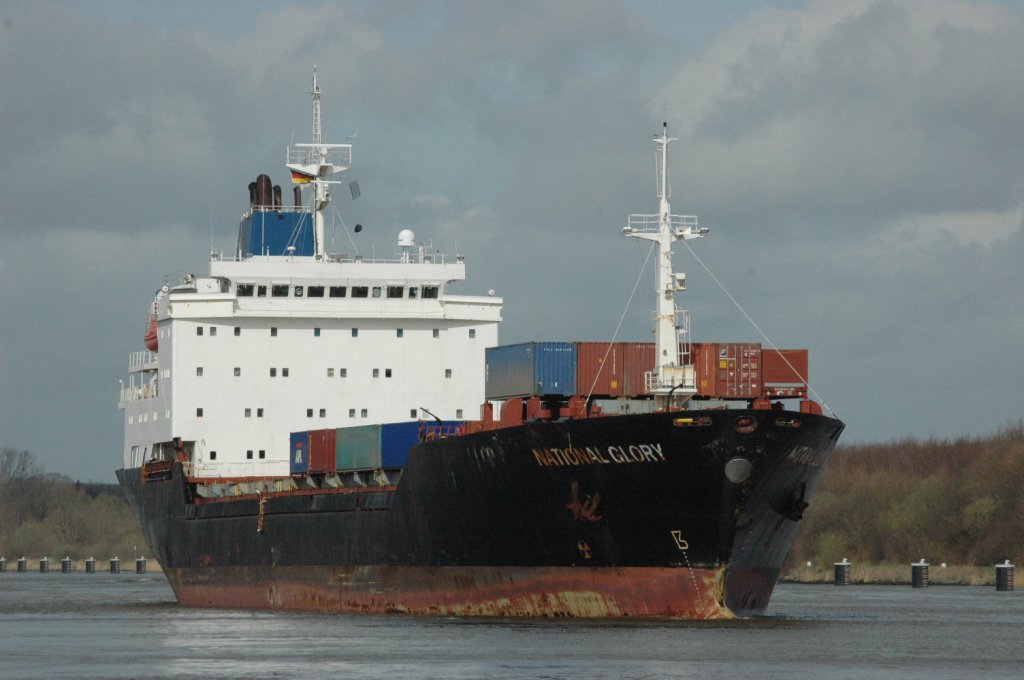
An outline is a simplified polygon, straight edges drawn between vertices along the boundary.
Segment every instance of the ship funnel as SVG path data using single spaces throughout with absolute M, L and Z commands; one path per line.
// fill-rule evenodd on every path
M 263 207 L 267 207 L 272 205 L 272 184 L 270 178 L 265 174 L 260 174 L 256 180 L 256 206 Z
M 294 205 L 295 209 L 297 210 L 302 207 L 301 191 L 300 187 L 296 186 L 297 187 L 293 187 Z
M 256 204 L 257 184 L 254 180 L 254 182 L 250 182 L 248 186 L 249 191 L 250 211 Z
M 273 198 L 274 202 L 273 204 L 275 209 L 280 210 L 282 207 L 282 190 L 280 185 L 273 185 Z

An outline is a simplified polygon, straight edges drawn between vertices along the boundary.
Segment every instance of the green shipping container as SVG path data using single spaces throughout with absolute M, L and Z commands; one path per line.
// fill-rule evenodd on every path
M 336 429 L 336 445 L 335 449 L 337 470 L 340 471 L 381 468 L 381 430 L 380 425 L 366 425 Z

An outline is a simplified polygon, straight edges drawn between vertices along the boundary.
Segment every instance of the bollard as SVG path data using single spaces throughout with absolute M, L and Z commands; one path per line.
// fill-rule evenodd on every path
M 847 586 L 851 584 L 851 568 L 852 566 L 848 559 L 844 557 L 842 561 L 834 563 L 834 586 Z
M 110 560 L 109 567 L 109 572 L 112 574 L 120 574 L 120 560 L 116 556 Z
M 1014 591 L 1014 565 L 1007 558 L 1003 564 L 999 564 L 995 565 L 996 569 L 996 587 L 997 591 Z
M 42 557 L 39 562 L 39 573 L 49 573 L 49 564 L 48 557 Z
M 27 572 L 27 561 L 25 557 L 20 557 L 17 562 L 17 573 L 23 573 Z
M 4 573 L 6 570 L 6 558 L 4 557 L 0 557 L 0 573 Z
M 96 562 L 94 557 L 89 557 L 85 562 L 85 573 L 90 574 L 95 573 L 95 566 Z
M 70 557 L 67 556 L 61 560 L 61 572 L 65 574 L 72 572 L 72 562 Z
M 922 558 L 918 563 L 912 563 L 912 588 L 924 588 L 928 587 L 928 572 L 929 564 Z
M 136 574 L 146 574 L 146 559 L 143 557 L 138 557 L 136 560 Z

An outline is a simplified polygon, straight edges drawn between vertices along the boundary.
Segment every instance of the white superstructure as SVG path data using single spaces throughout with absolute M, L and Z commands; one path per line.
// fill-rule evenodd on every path
M 151 326 L 156 335 L 146 343 L 158 349 L 131 354 L 128 380 L 121 388 L 120 405 L 125 417 L 124 466 L 131 469 L 154 457 L 184 456 L 193 477 L 288 476 L 290 432 L 421 419 L 424 408 L 445 420 L 476 419 L 484 399 L 484 348 L 497 345 L 502 299 L 491 296 L 449 295 L 447 285 L 466 278 L 463 257 L 449 262 L 443 254 L 420 246 L 411 230 L 396 230 L 396 258 L 378 261 L 324 252 L 323 216 L 330 199 L 326 177 L 351 167 L 351 146 L 323 144 L 319 127 L 319 92 L 314 74 L 314 143 L 289 149 L 287 165 L 295 182 L 309 185 L 303 204 L 290 208 L 257 193 L 243 219 L 237 253 L 228 259 L 214 252 L 207 277 L 187 275 L 178 285 L 164 286 L 154 301 Z M 272 239 L 271 229 L 286 229 L 285 238 Z M 313 239 L 308 248 L 303 245 L 305 235 Z

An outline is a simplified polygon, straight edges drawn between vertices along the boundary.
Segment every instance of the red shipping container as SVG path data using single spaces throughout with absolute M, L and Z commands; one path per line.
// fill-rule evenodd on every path
M 645 375 L 655 369 L 656 351 L 654 343 L 637 343 L 621 343 L 623 347 L 623 378 L 622 395 L 628 397 L 633 397 L 648 394 Z
M 333 473 L 336 469 L 336 430 L 332 429 L 309 431 L 309 463 L 308 472 L 313 473 Z
M 696 376 L 696 383 L 697 395 L 708 397 L 716 396 L 716 378 L 718 362 L 718 343 L 692 343 L 691 349 Z
M 575 392 L 582 395 L 607 396 L 619 397 L 624 395 L 624 343 L 592 342 L 576 342 L 577 367 L 576 372 L 577 387 Z
M 714 396 L 723 398 L 752 399 L 761 396 L 762 387 L 761 380 L 761 346 L 755 343 L 720 343 L 718 348 L 716 384 Z
M 762 353 L 763 371 L 763 383 L 768 384 L 797 384 L 806 383 L 808 376 L 808 349 L 791 350 L 787 349 L 780 350 L 764 349 Z

